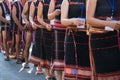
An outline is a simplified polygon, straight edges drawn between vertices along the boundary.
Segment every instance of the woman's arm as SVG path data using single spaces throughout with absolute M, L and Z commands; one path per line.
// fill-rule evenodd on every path
M 33 29 L 37 29 L 37 26 L 33 20 L 34 16 L 35 7 L 33 1 L 30 6 L 30 11 L 29 16 L 29 20 L 31 24 Z
M 107 26 L 111 27 L 115 29 L 120 28 L 117 26 L 120 26 L 119 22 L 117 21 L 111 21 L 101 20 L 94 17 L 95 12 L 97 4 L 97 0 L 89 0 L 87 5 L 88 7 L 86 13 L 87 19 L 87 23 L 93 26 L 99 27 L 103 27 L 103 29 L 106 25 Z
M 55 16 L 59 15 L 61 12 L 61 10 L 60 9 L 56 9 L 55 11 L 55 1 L 53 0 L 51 0 L 49 7 L 48 14 L 48 19 L 51 20 L 55 18 Z
M 98 27 L 105 26 L 106 26 L 106 21 L 101 20 L 94 18 L 95 11 L 97 2 L 97 0 L 89 0 L 88 5 L 87 3 L 88 7 L 88 10 L 87 8 L 86 14 L 87 18 L 86 16 L 87 20 L 87 23 L 94 26 L 100 26 Z
M 29 25 L 29 22 L 27 18 L 26 14 L 28 11 L 28 1 L 27 1 L 24 6 L 22 13 L 22 17 L 27 25 L 28 23 Z
M 40 2 L 39 1 L 38 10 L 37 17 L 38 21 L 41 25 L 46 26 L 48 24 L 44 22 L 43 17 L 43 4 Z
M 23 29 L 23 27 L 18 19 L 16 15 L 17 13 L 16 14 L 17 10 L 15 6 L 16 5 L 13 5 L 12 12 L 12 17 L 14 21 L 17 25 L 20 30 L 22 31 Z
M 47 28 L 47 30 L 51 30 L 50 27 L 51 27 L 50 24 L 49 24 L 45 22 L 44 23 L 43 16 L 43 5 L 40 1 L 39 3 L 38 8 L 37 18 L 39 23 Z
M 33 26 L 34 22 L 33 20 L 35 8 L 33 1 L 30 6 L 30 11 L 29 16 L 29 20 Z
M 68 20 L 68 16 L 69 12 L 68 14 L 69 7 L 69 3 L 68 0 L 63 0 L 61 7 L 61 23 L 66 26 L 73 25 L 74 25 L 78 26 L 83 25 L 83 21 L 78 18 L 69 18 Z

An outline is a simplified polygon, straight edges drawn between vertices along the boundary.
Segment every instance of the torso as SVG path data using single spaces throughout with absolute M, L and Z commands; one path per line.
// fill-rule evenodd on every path
M 86 16 L 86 5 L 85 7 L 86 0 L 71 0 L 71 2 L 78 2 L 78 4 L 71 4 L 69 5 L 68 18 L 76 18 L 80 17 L 85 18 Z
M 10 11 L 8 5 L 4 2 L 0 3 L 0 4 L 2 11 L 2 15 L 5 19 L 6 14 L 9 14 L 10 16 Z M 5 25 L 5 23 L 3 22 L 1 22 L 1 25 Z
M 48 19 L 47 15 L 49 7 L 50 0 L 44 0 L 43 5 L 43 19 Z
M 16 1 L 18 2 L 15 2 L 14 4 L 16 7 L 16 13 L 17 11 L 16 15 L 18 19 L 21 23 L 22 25 L 22 19 L 21 15 L 22 13 L 23 7 L 20 2 Z
M 97 0 L 97 2 L 95 14 L 94 16 L 97 17 L 104 16 L 111 17 L 112 11 L 112 9 L 108 1 L 112 1 L 110 0 Z M 113 17 L 120 17 L 120 10 L 119 6 L 120 4 L 120 0 L 114 0 L 115 2 L 115 9 Z
M 37 21 L 37 14 L 38 8 L 39 0 L 36 0 L 38 1 L 34 2 L 35 9 L 34 14 L 34 21 Z
M 61 9 L 61 5 L 63 0 L 56 0 L 55 3 L 55 9 Z M 60 20 L 61 15 L 59 15 L 55 17 L 57 20 Z

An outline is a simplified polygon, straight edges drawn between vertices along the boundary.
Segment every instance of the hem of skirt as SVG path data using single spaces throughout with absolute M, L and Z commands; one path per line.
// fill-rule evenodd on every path
M 56 70 L 64 70 L 64 66 L 65 66 L 64 60 L 54 60 L 52 65 L 51 69 Z
M 67 80 L 77 80 L 76 77 L 77 79 L 76 75 L 72 75 L 66 74 L 65 75 L 64 79 Z
M 98 76 L 103 77 L 116 75 L 120 75 L 120 71 L 118 71 L 116 72 L 104 73 L 103 74 L 97 73 Z
M 92 74 L 90 67 L 83 67 L 79 66 L 78 68 L 78 66 L 74 66 L 70 65 L 71 66 L 66 66 L 65 69 L 65 75 L 70 75 L 68 76 L 75 75 L 80 78 L 89 78 L 93 75 Z
M 110 72 L 112 73 L 107 73 L 101 74 L 97 73 L 99 74 L 95 74 L 97 75 L 92 77 L 98 80 L 120 80 L 120 72 Z

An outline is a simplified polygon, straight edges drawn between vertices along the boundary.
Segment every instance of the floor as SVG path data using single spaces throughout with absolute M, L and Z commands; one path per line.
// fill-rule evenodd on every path
M 44 74 L 41 74 L 35 75 L 36 69 L 34 66 L 32 73 L 28 73 L 29 69 L 25 69 L 20 72 L 18 71 L 21 69 L 22 65 L 20 64 L 16 64 L 16 60 L 14 59 L 9 60 L 11 61 L 4 61 L 5 55 L 4 57 L 3 53 L 0 52 L 0 80 L 45 80 L 45 78 Z

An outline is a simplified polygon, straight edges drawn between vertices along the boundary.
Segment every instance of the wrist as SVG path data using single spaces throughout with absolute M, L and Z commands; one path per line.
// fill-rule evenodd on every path
M 109 21 L 105 21 L 105 26 L 109 26 Z
M 71 21 L 71 23 L 75 25 L 75 18 L 72 18 Z

